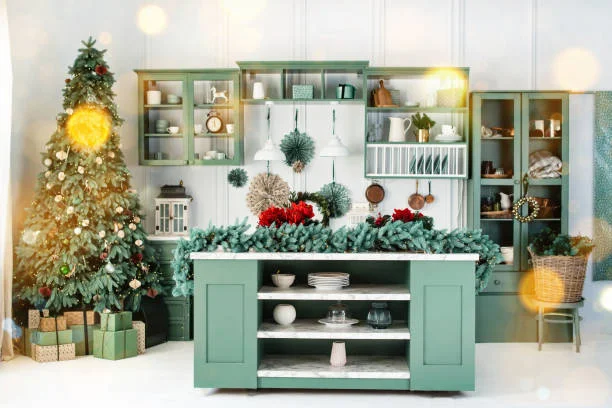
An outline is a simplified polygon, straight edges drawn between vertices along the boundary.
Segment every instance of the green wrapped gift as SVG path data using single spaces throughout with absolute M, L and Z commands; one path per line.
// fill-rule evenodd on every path
M 111 313 L 101 313 L 100 329 L 104 331 L 118 331 L 130 329 L 132 328 L 132 312 L 124 311 L 125 312 Z
M 95 357 L 113 360 L 117 360 L 125 358 L 133 357 L 137 355 L 137 329 L 131 329 L 120 331 L 107 331 L 96 329 L 93 331 L 94 335 L 94 346 L 93 348 Z
M 56 345 L 58 341 L 60 345 L 72 343 L 72 330 L 61 330 L 56 332 L 47 332 L 35 331 L 33 338 L 32 343 L 42 346 L 47 346 Z
M 75 351 L 77 356 L 82 356 L 86 355 L 85 340 L 85 334 L 84 327 L 86 326 L 82 325 L 71 325 L 73 343 L 75 343 Z M 94 346 L 94 338 L 93 331 L 96 329 L 100 329 L 100 324 L 90 325 L 87 326 L 89 349 L 88 347 L 89 353 L 87 354 L 93 354 Z

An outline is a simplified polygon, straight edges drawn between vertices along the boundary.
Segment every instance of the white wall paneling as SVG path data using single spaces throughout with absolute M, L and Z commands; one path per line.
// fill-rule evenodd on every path
M 81 40 L 93 34 L 109 51 L 106 57 L 117 79 L 115 89 L 121 116 L 127 120 L 121 130 L 123 147 L 135 187 L 139 189 L 152 229 L 153 201 L 161 185 L 183 180 L 193 198 L 193 224 L 205 227 L 209 222 L 229 223 L 248 214 L 244 198 L 248 188 L 236 189 L 226 184 L 227 167 L 142 167 L 137 165 L 137 83 L 133 68 L 233 67 L 236 60 L 363 59 L 377 66 L 463 65 L 471 68 L 471 89 L 547 89 L 572 88 L 603 89 L 612 87 L 612 74 L 602 68 L 612 63 L 609 47 L 612 32 L 607 30 L 610 5 L 606 0 L 579 2 L 568 0 L 516 0 L 508 3 L 485 0 L 354 0 L 349 3 L 318 0 L 138 0 L 134 1 L 108 0 L 101 9 L 94 1 L 58 0 L 51 2 L 40 0 L 8 0 L 8 10 L 14 68 L 14 108 L 12 144 L 13 185 L 19 186 L 14 195 L 15 234 L 21 229 L 23 209 L 32 198 L 36 175 L 42 168 L 39 154 L 55 127 L 55 116 L 61 109 L 61 90 L 67 67 L 74 59 Z M 592 96 L 572 97 L 572 173 L 570 198 L 575 204 L 570 228 L 577 233 L 593 215 L 583 197 L 590 197 L 592 188 L 576 170 L 589 167 L 593 132 L 586 125 L 592 117 Z M 363 191 L 370 181 L 363 179 L 363 106 L 339 105 L 337 130 L 353 154 L 337 160 L 337 180 L 350 187 L 355 202 L 364 202 Z M 331 134 L 331 106 L 298 103 L 273 107 L 272 135 L 276 143 L 293 127 L 293 108 L 300 108 L 299 128 L 315 138 L 317 153 Z M 465 182 L 434 180 L 431 187 L 437 201 L 424 211 L 435 218 L 438 228 L 461 226 L 465 213 Z M 254 163 L 251 158 L 266 138 L 265 106 L 248 106 L 245 111 L 245 168 L 251 177 L 265 169 L 265 163 Z M 283 163 L 273 163 L 271 168 L 298 189 L 315 191 L 331 180 L 331 159 L 317 157 L 302 175 L 296 176 Z M 149 4 L 160 6 L 168 21 L 162 33 L 149 36 L 140 31 L 135 21 L 139 8 Z M 388 180 L 382 182 L 388 194 L 380 210 L 389 213 L 395 208 L 404 207 L 415 186 L 414 180 Z M 605 285 L 588 282 L 585 292 L 595 300 Z M 586 315 L 597 319 L 601 314 L 592 308 Z M 346 222 L 342 218 L 331 223 L 335 228 Z

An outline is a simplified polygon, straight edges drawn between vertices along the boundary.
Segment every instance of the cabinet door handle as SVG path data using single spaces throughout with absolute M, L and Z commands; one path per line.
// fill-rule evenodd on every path
M 495 281 L 494 279 L 494 284 L 499 286 L 501 283 L 501 281 L 497 279 Z

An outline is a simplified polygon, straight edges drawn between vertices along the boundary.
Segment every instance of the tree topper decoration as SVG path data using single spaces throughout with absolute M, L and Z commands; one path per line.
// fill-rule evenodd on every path
M 285 163 L 293 168 L 296 173 L 300 173 L 305 166 L 313 159 L 315 151 L 314 141 L 305 133 L 300 133 L 297 127 L 298 119 L 298 111 L 296 108 L 295 115 L 295 127 L 293 131 L 285 135 L 281 142 L 280 147 L 285 156 Z M 294 166 L 296 162 L 300 162 L 299 165 Z

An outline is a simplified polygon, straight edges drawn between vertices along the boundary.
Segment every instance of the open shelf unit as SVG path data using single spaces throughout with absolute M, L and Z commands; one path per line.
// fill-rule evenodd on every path
M 567 234 L 568 216 L 569 111 L 568 92 L 475 92 L 471 94 L 472 122 L 472 187 L 469 199 L 471 223 L 473 228 L 480 228 L 499 245 L 513 248 L 513 262 L 496 266 L 487 292 L 515 293 L 519 291 L 518 284 L 520 277 L 508 279 L 509 272 L 519 275 L 530 268 L 528 254 L 526 249 L 534 234 L 548 227 Z M 500 202 L 500 193 L 512 195 L 511 204 L 526 194 L 550 202 L 550 208 L 540 210 L 540 215 L 530 223 L 521 223 L 513 218 L 484 218 L 483 211 L 495 211 L 495 202 Z M 535 178 L 530 172 L 530 155 L 544 150 L 561 159 L 563 168 L 558 178 Z M 485 178 L 482 174 L 483 161 L 491 161 L 494 168 L 503 168 L 509 178 L 497 179 Z M 523 206 L 522 214 L 527 215 L 527 206 Z M 524 180 L 529 181 L 526 192 Z M 506 286 L 503 282 L 512 282 Z
M 364 142 L 365 146 L 364 173 L 365 178 L 468 178 L 468 150 L 469 112 L 467 94 L 469 87 L 469 68 L 386 67 L 382 68 L 370 67 L 365 70 L 364 87 L 367 91 L 366 101 Z M 389 143 L 390 118 L 409 118 L 418 112 L 427 114 L 437 123 L 430 131 L 430 143 L 416 143 L 416 128 L 413 124 L 406 130 L 405 143 Z M 452 143 L 444 147 L 435 143 L 437 135 L 441 134 L 441 125 L 452 125 L 463 138 L 460 143 Z M 380 86 L 380 81 L 384 81 L 385 86 L 392 94 L 395 106 L 376 107 L 371 93 Z M 450 103 L 443 98 L 443 93 L 448 89 L 462 90 L 464 96 L 458 101 Z M 432 166 L 437 157 L 441 162 L 445 156 L 452 164 L 443 169 Z M 431 156 L 432 165 L 428 168 L 418 166 L 419 161 L 427 161 Z M 419 106 L 404 106 L 407 102 L 418 103 Z M 431 146 L 435 144 L 438 150 L 433 154 Z
M 394 322 L 392 326 L 386 329 L 382 330 L 373 329 L 364 322 L 361 322 L 349 328 L 342 328 L 335 329 L 324 326 L 315 319 L 299 319 L 289 326 L 282 326 L 272 322 L 263 322 L 258 331 L 258 338 L 319 339 L 342 339 L 363 340 L 367 339 L 382 340 L 410 340 L 410 331 L 405 321 Z

